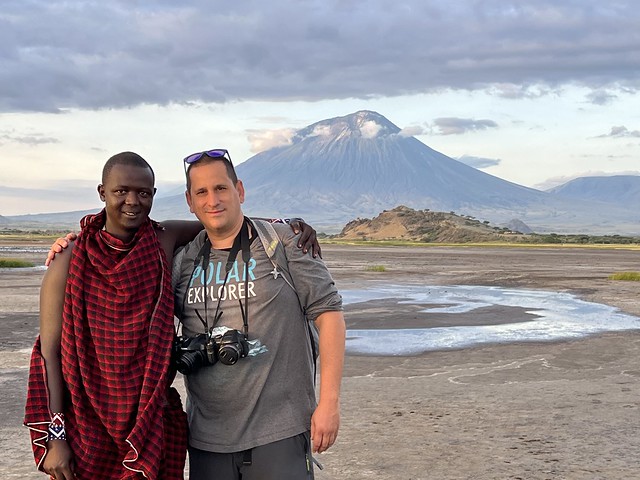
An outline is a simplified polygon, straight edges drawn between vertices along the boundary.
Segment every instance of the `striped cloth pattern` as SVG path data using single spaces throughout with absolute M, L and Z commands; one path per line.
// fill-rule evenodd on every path
M 68 392 L 66 419 L 67 439 L 74 453 L 77 478 L 94 480 L 133 479 L 171 480 L 182 479 L 186 452 L 186 420 L 177 391 L 169 390 L 171 350 L 173 335 L 173 303 L 168 265 L 155 232 L 156 224 L 149 220 L 140 229 L 131 243 L 127 245 L 102 231 L 106 215 L 104 210 L 97 215 L 85 217 L 81 223 L 82 229 L 74 249 L 69 270 L 63 316 L 61 348 L 63 375 Z M 36 462 L 40 466 L 46 450 L 39 446 L 39 426 L 50 419 L 44 367 L 38 348 L 34 348 L 25 423 L 31 427 Z M 111 244 L 128 251 L 116 252 L 104 240 Z

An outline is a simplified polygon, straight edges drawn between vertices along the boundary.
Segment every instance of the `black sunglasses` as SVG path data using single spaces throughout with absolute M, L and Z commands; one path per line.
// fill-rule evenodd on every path
M 191 154 L 184 158 L 185 173 L 187 171 L 189 166 L 197 162 L 206 156 L 212 158 L 221 158 L 225 159 L 233 166 L 230 156 L 229 152 L 225 149 L 213 149 L 204 151 Z

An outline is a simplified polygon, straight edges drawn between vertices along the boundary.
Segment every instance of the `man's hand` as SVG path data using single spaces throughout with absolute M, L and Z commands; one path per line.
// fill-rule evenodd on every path
M 71 232 L 67 233 L 65 237 L 59 237 L 54 243 L 51 247 L 49 252 L 45 261 L 45 266 L 49 266 L 54 259 L 56 254 L 61 252 L 68 247 L 70 241 L 74 241 L 77 237 L 76 233 Z
M 311 418 L 311 437 L 313 448 L 313 453 L 322 453 L 332 446 L 337 438 L 340 421 L 339 407 L 337 400 L 330 405 L 327 403 L 319 403 Z
M 48 449 L 43 464 L 44 471 L 56 480 L 73 480 L 75 477 L 73 459 L 73 454 L 66 440 L 51 440 L 46 443 Z
M 312 252 L 312 256 L 315 258 L 319 255 L 322 259 L 321 248 L 318 242 L 315 229 L 306 223 L 300 218 L 293 218 L 289 220 L 289 224 L 294 232 L 296 234 L 301 233 L 297 248 L 302 248 L 304 253 L 307 253 L 311 248 Z

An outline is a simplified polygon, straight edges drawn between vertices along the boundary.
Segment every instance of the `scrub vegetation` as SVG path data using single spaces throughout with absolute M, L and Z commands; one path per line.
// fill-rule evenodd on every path
M 640 281 L 640 272 L 635 272 L 629 271 L 627 272 L 620 272 L 612 274 L 608 277 L 611 280 L 634 281 Z
M 74 229 L 62 230 L 57 229 L 47 230 L 31 230 L 9 229 L 0 229 L 0 242 L 6 244 L 43 243 L 50 244 L 59 237 L 63 236 Z
M 371 272 L 384 272 L 386 271 L 386 267 L 382 265 L 372 265 L 366 267 L 365 270 Z
M 0 268 L 20 268 L 33 267 L 36 265 L 32 262 L 18 259 L 0 258 Z

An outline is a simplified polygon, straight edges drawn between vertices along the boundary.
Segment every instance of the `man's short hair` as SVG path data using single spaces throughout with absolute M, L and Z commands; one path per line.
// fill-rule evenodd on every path
M 102 183 L 104 184 L 114 166 L 119 165 L 128 165 L 143 168 L 147 168 L 151 171 L 153 180 L 155 185 L 155 174 L 149 163 L 139 155 L 133 152 L 121 152 L 108 159 L 103 168 L 102 175 Z
M 211 157 L 205 156 L 194 163 L 189 165 L 186 172 L 186 185 L 187 191 L 190 191 L 191 184 L 190 173 L 191 168 L 196 165 L 203 165 L 215 162 L 223 162 L 225 166 L 228 175 L 235 186 L 238 182 L 238 178 L 232 163 L 225 158 L 221 157 Z

